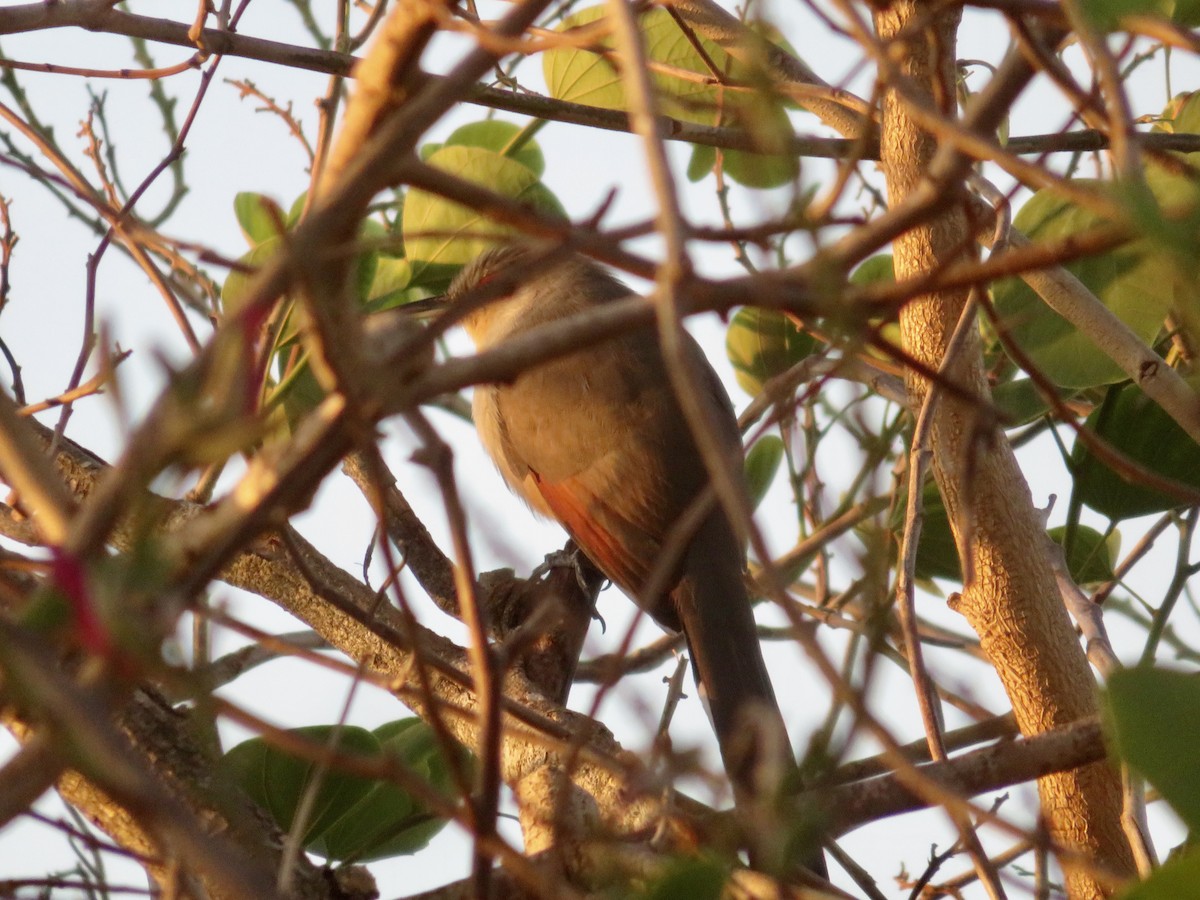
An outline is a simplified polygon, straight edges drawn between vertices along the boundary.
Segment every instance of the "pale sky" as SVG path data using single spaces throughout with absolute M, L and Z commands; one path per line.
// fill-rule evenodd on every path
M 263 191 L 287 206 L 307 185 L 305 159 L 278 120 L 258 111 L 224 79 L 248 78 L 281 101 L 291 99 L 311 138 L 317 117 L 311 102 L 325 91 L 326 77 L 232 58 L 224 60 L 188 146 L 188 173 L 193 189 L 165 231 L 236 257 L 246 250 L 231 209 L 236 191 Z M 86 258 L 96 239 L 65 218 L 50 196 L 10 169 L 0 166 L 0 192 L 13 200 L 12 217 L 21 238 L 12 269 L 12 302 L 0 319 L 3 336 L 19 357 L 30 401 L 61 392 L 78 351 Z M 649 217 L 651 195 L 637 141 L 629 136 L 550 124 L 537 137 L 548 161 L 544 180 L 575 218 L 586 218 L 614 187 L 618 195 L 607 223 L 613 226 Z M 436 413 L 433 420 L 452 447 L 470 509 L 476 557 L 481 570 L 509 565 L 525 573 L 563 540 L 560 528 L 536 521 L 505 490 L 467 425 Z M 99 273 L 99 317 L 115 341 L 138 352 L 121 369 L 121 394 L 136 418 L 162 385 L 162 368 L 150 349 L 178 362 L 186 351 L 163 305 L 140 271 L 110 250 Z M 223 693 L 283 726 L 328 723 L 340 716 L 348 685 L 298 662 L 280 661 L 254 671 Z M 953 829 L 941 813 L 924 813 L 858 831 L 842 841 L 847 851 L 871 868 L 885 894 L 897 896 L 892 880 L 901 861 L 919 873 L 934 841 L 943 849 L 953 840 Z M 373 527 L 369 511 L 349 481 L 334 473 L 297 526 L 336 562 L 357 574 Z M 108 93 L 110 122 L 126 184 L 135 184 L 158 162 L 167 146 L 148 109 L 143 81 L 92 81 L 93 90 Z M 0 47 L 12 59 L 110 68 L 133 65 L 125 40 L 74 30 L 3 37 Z M 425 853 L 371 865 L 385 897 L 408 894 L 463 876 L 469 869 L 469 845 L 451 827 Z M 795 647 L 766 647 L 794 744 L 802 749 L 826 710 L 827 692 Z M 848 78 L 858 55 L 852 45 L 826 35 L 795 4 L 774 3 L 771 17 L 811 67 L 834 84 Z M 91 173 L 75 134 L 89 104 L 83 79 L 19 72 L 38 114 L 50 116 L 77 165 Z M 40 825 L 21 821 L 0 832 L 0 877 L 33 877 L 72 862 L 62 838 Z M 656 721 L 664 670 L 626 681 L 601 709 L 601 717 L 632 750 L 646 747 L 644 723 L 626 713 L 634 690 L 643 692 L 646 723 Z M 447 547 L 439 499 L 421 469 L 404 461 L 413 444 L 395 423 L 389 453 L 404 492 Z M 920 735 L 907 676 L 884 665 L 870 701 L 876 712 L 906 740 Z M 111 461 L 120 445 L 118 421 L 110 402 L 102 397 L 78 405 L 69 433 Z M 1041 80 L 1015 107 L 1012 135 L 1059 130 L 1066 116 L 1057 96 Z M 1001 712 L 1007 705 L 991 671 L 933 651 L 929 664 L 939 674 L 956 665 L 950 684 Z M 309 44 L 290 5 L 257 0 L 242 22 L 241 33 Z M 1008 34 L 998 16 L 972 12 L 960 35 L 959 56 L 997 62 L 1005 49 Z M 1052 447 L 1041 441 L 1020 453 L 1037 504 L 1043 505 L 1063 483 L 1061 462 Z M 265 602 L 217 584 L 211 596 L 259 627 L 288 632 L 298 624 Z M 689 148 L 670 146 L 688 214 L 697 220 L 719 224 L 712 179 L 690 186 L 683 177 Z M 608 634 L 594 627 L 585 656 L 615 646 L 634 607 L 612 590 L 600 601 Z M 370 727 L 405 714 L 391 698 L 365 686 L 352 707 L 350 722 Z M 1132 96 L 1138 114 L 1157 113 L 1166 101 L 1160 57 L 1142 67 Z M 715 764 L 715 747 L 698 702 L 685 702 L 671 734 L 677 744 L 702 743 Z M 734 384 L 722 350 L 723 327 L 714 320 L 693 323 L 739 407 L 749 399 Z M 779 196 L 734 188 L 731 200 L 739 217 L 780 208 Z M 726 248 L 712 245 L 696 261 L 708 273 L 735 272 Z M 1174 91 L 1200 86 L 1195 63 L 1175 54 Z M 194 4 L 144 4 L 134 9 L 190 22 Z M 794 520 L 780 483 L 759 521 Z M 1029 823 L 1031 788 L 1020 788 L 1002 809 L 1018 821 Z M 935 598 L 922 598 L 921 613 L 960 630 L 966 627 Z M 179 114 L 189 105 L 199 77 L 188 72 L 165 85 L 180 97 Z M 429 134 L 432 141 L 487 111 L 467 106 Z M 423 60 L 429 69 L 445 69 L 457 50 L 437 42 Z M 835 498 L 839 449 L 831 443 L 821 464 Z M 1157 810 L 1160 855 L 1181 837 Z M 462 627 L 431 610 L 425 622 L 461 641 Z M 114 864 L 114 882 L 143 884 L 140 868 Z M 822 629 L 822 642 L 835 660 L 844 645 L 844 635 Z M 805 162 L 804 183 L 827 180 L 828 164 Z M 153 47 L 160 66 L 186 58 L 182 48 Z M 522 70 L 522 82 L 540 90 L 540 66 L 531 62 Z M 1173 562 L 1166 548 L 1145 570 L 1168 572 Z M 869 95 L 869 72 L 858 72 L 846 86 Z M 590 705 L 591 691 L 583 685 L 571 697 L 575 709 Z M 796 113 L 794 123 L 801 133 L 814 133 L 814 118 Z M 1151 576 L 1140 582 L 1154 603 L 1163 589 Z M 1115 632 L 1118 651 L 1136 652 L 1140 644 Z M 156 188 L 142 204 L 154 211 L 164 193 Z M 248 735 L 230 726 L 223 731 L 229 745 Z M 46 797 L 38 809 L 58 816 L 58 801 Z M 1137 524 L 1124 526 L 1126 548 L 1136 542 Z M 782 548 L 795 536 L 784 528 L 773 536 Z M 0 735 L 0 760 L 11 754 L 11 741 Z M 222 637 L 214 651 L 223 654 L 235 645 Z M 846 539 L 837 545 L 848 556 L 856 545 Z M 519 845 L 515 824 L 505 832 Z M 944 873 L 964 868 L 957 860 Z M 1063 521 L 1062 505 L 1051 521 Z

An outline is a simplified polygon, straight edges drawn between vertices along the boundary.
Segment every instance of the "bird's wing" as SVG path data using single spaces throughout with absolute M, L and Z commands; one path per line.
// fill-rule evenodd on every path
M 494 386 L 494 422 L 498 422 L 493 451 L 514 488 L 535 508 L 559 520 L 597 567 L 667 627 L 675 627 L 677 618 L 661 599 L 640 596 L 661 553 L 663 543 L 708 477 L 670 386 L 653 333 L 639 333 L 525 372 L 514 383 Z M 713 394 L 723 408 L 719 438 L 724 444 L 726 428 L 738 439 L 728 399 L 711 369 L 704 364 L 698 390 Z M 703 361 L 699 347 L 689 347 Z
M 638 599 L 682 504 L 672 494 L 677 481 L 666 468 L 673 464 L 673 453 L 661 445 L 670 428 L 659 420 L 664 405 L 660 384 L 632 377 L 620 342 L 599 352 L 588 352 L 522 374 L 513 384 L 496 387 L 497 418 L 502 424 L 502 441 L 508 467 L 525 473 L 516 489 L 533 505 L 557 519 L 598 567 L 631 597 Z M 657 601 L 645 602 L 647 609 L 662 621 Z
M 644 552 L 637 548 L 649 545 L 656 549 L 656 543 L 589 490 L 587 480 L 571 478 L 556 482 L 546 481 L 531 472 L 531 481 L 555 517 L 564 527 L 584 552 L 610 579 L 633 597 L 644 584 L 649 574 L 644 564 Z

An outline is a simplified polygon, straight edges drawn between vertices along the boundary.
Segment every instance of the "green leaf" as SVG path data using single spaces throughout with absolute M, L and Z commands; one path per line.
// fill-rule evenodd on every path
M 299 221 L 304 210 L 307 199 L 307 191 L 300 194 L 293 202 L 288 212 L 286 220 L 286 227 L 289 229 L 293 228 Z
M 615 67 L 599 54 L 576 48 L 554 48 L 543 53 L 543 72 L 549 94 L 556 99 L 610 109 L 625 109 L 625 97 L 620 76 Z M 605 17 L 602 5 L 581 10 L 564 19 L 558 30 L 564 32 L 598 22 Z M 599 43 L 611 49 L 611 38 L 605 38 Z
M 237 260 L 247 271 L 231 268 L 221 289 L 221 305 L 226 316 L 233 316 L 239 313 L 245 304 L 249 286 L 260 267 L 272 258 L 282 246 L 283 238 L 277 235 L 258 244 Z
M 1117 184 L 1113 194 L 1123 205 L 1129 221 L 1144 238 L 1143 246 L 1154 247 L 1153 259 L 1158 268 L 1158 291 L 1169 295 L 1182 286 L 1192 287 L 1192 291 L 1186 293 L 1187 301 L 1195 305 L 1200 296 L 1194 286 L 1200 267 L 1196 257 L 1200 247 L 1196 237 L 1200 230 L 1200 214 L 1193 208 L 1184 216 L 1179 216 L 1180 203 L 1194 204 L 1200 197 L 1197 184 L 1188 176 L 1169 172 L 1159 165 L 1147 165 L 1144 182 L 1134 180 Z M 1164 207 L 1173 208 L 1172 219 L 1166 215 Z M 1191 154 L 1199 160 L 1200 154 Z
M 727 867 L 717 860 L 702 857 L 697 859 L 685 859 L 674 862 L 668 866 L 666 872 L 637 896 L 644 900 L 719 900 L 723 895 L 723 889 L 729 875 Z
M 761 189 L 775 188 L 792 182 L 799 176 L 800 168 L 798 157 L 787 155 L 772 155 L 733 150 L 725 150 L 723 164 L 726 175 L 736 182 L 746 187 Z
M 537 143 L 531 139 L 518 142 L 527 129 L 505 120 L 489 119 L 463 125 L 454 131 L 441 146 L 471 146 L 486 149 L 519 162 L 539 178 L 543 175 L 545 167 L 544 157 Z
M 390 236 L 386 227 L 374 219 L 364 219 L 359 228 L 359 238 L 366 249 L 359 253 L 355 262 L 355 278 L 356 294 L 361 304 L 365 305 L 371 296 L 371 292 L 381 254 L 378 247 L 387 242 Z
M 1070 552 L 1067 556 L 1067 568 L 1074 581 L 1081 586 L 1103 583 L 1114 579 L 1114 549 L 1113 544 L 1099 532 L 1087 526 L 1077 524 Z M 1068 530 L 1066 526 L 1060 526 L 1049 529 L 1048 534 L 1058 544 L 1063 544 Z
M 1052 311 L 1025 283 L 1017 279 L 1004 279 L 992 287 L 997 311 L 1011 335 L 1042 373 L 1060 387 L 1085 388 L 1119 381 L 1126 377 L 1118 365 L 1058 314 Z M 1065 264 L 1074 275 L 1147 344 L 1156 339 L 1172 301 L 1172 293 L 1162 276 L 1164 254 L 1154 252 L 1151 242 L 1143 239 L 1112 251 Z M 1073 204 L 1048 191 L 1040 191 L 1015 216 L 1014 225 L 1035 241 L 1066 239 L 1105 222 L 1097 214 Z
M 794 132 L 784 102 L 763 83 L 750 94 L 740 94 L 736 100 L 730 101 L 731 94 L 727 92 L 722 101 L 730 111 L 720 115 L 714 124 L 735 124 L 750 132 L 758 152 L 735 150 L 722 150 L 724 171 L 733 180 L 747 187 L 762 189 L 774 188 L 795 181 L 800 173 L 799 157 L 787 151 L 788 143 Z
M 445 826 L 445 820 L 435 817 L 412 795 L 396 785 L 386 782 L 376 782 L 367 796 L 327 830 L 322 837 L 323 847 L 317 851 L 327 858 L 362 862 L 415 853 L 424 847 Z M 392 756 L 448 799 L 453 796 L 451 770 L 441 752 L 435 735 L 420 719 L 410 718 L 386 724 L 375 731 L 384 752 Z
M 707 145 L 693 144 L 686 175 L 689 181 L 693 183 L 701 181 L 714 169 L 716 161 L 716 148 Z
M 317 774 L 317 764 L 292 756 L 257 737 L 232 748 L 225 756 L 225 764 L 240 787 L 257 803 L 269 813 L 282 830 L 289 831 L 309 783 Z M 330 769 L 321 780 L 309 821 L 303 833 L 305 847 L 319 839 L 322 833 L 369 792 L 372 782 Z M 380 749 L 378 738 L 363 729 L 349 726 L 340 731 L 337 752 L 361 755 L 376 755 Z M 312 726 L 291 731 L 321 745 L 327 744 L 334 726 Z
M 1084 426 L 1145 469 L 1200 490 L 1200 447 L 1157 405 L 1132 383 L 1111 388 L 1109 398 L 1088 417 Z M 1076 497 L 1092 509 L 1115 521 L 1182 507 L 1186 502 L 1125 478 L 1096 458 L 1082 442 L 1077 440 L 1072 455 Z
M 1200 122 L 1200 112 L 1191 102 L 1198 94 L 1185 92 L 1176 95 L 1168 102 L 1157 121 L 1153 123 L 1151 130 L 1155 132 L 1178 133 L 1195 133 Z
M 1173 4 L 1171 0 L 1159 0 L 1165 5 L 1169 5 L 1173 7 L 1169 13 L 1169 18 L 1177 24 L 1189 29 L 1200 27 L 1200 0 L 1174 0 Z
M 672 68 L 698 74 L 703 78 L 683 78 L 661 71 L 651 71 L 651 77 L 664 113 L 688 121 L 712 125 L 724 116 L 727 125 L 735 107 L 754 102 L 753 92 L 728 91 L 713 82 L 714 74 L 707 62 L 666 10 L 655 8 L 638 18 L 647 60 Z M 601 54 L 587 48 L 561 47 L 543 53 L 543 70 L 550 94 L 557 99 L 610 109 L 627 109 L 623 85 L 618 69 Z M 700 43 L 716 70 L 738 80 L 745 80 L 752 70 L 735 62 L 716 44 L 700 37 Z M 599 5 L 583 9 L 564 19 L 558 30 L 564 33 L 601 22 L 605 16 L 605 6 Z M 596 43 L 606 51 L 612 51 L 613 39 L 607 35 Z
M 235 195 L 234 204 L 235 216 L 248 243 L 254 247 L 279 236 L 286 228 L 286 217 L 282 209 L 273 199 L 261 194 L 250 192 L 240 192 Z
M 687 170 L 687 177 L 692 182 L 699 182 L 715 169 L 719 152 L 722 154 L 722 164 L 725 175 L 743 186 L 760 189 L 768 189 L 792 182 L 799 176 L 800 168 L 797 157 L 786 155 L 773 155 L 734 150 L 721 151 L 706 145 L 694 145 Z
M 227 315 L 236 314 L 242 308 L 248 287 L 258 269 L 273 257 L 283 246 L 284 237 L 276 234 L 257 244 L 237 261 L 245 267 L 256 271 L 230 270 L 222 289 L 222 306 Z M 370 297 L 380 256 L 379 250 L 369 249 L 359 254 L 355 262 L 355 283 L 359 298 L 364 301 Z M 372 219 L 365 219 L 360 227 L 359 234 L 361 240 L 373 247 L 388 237 L 388 231 L 382 224 Z
M 924 487 L 922 495 L 921 531 L 913 573 L 916 580 L 934 588 L 933 579 L 939 579 L 960 582 L 962 578 L 959 558 L 947 512 L 936 484 L 929 480 Z M 898 561 L 906 513 L 907 493 L 906 486 L 902 486 L 891 509 L 887 524 L 889 535 L 880 535 L 878 525 L 869 520 L 854 529 L 868 548 L 877 548 L 871 552 L 888 552 L 890 564 L 895 565 Z
M 392 308 L 414 299 L 408 290 L 413 280 L 412 266 L 406 258 L 383 255 L 378 256 L 372 282 L 367 292 L 367 307 L 372 313 Z
M 746 455 L 744 470 L 747 486 L 747 491 L 752 509 L 756 509 L 764 498 L 772 483 L 783 459 L 785 447 L 783 441 L 775 435 L 766 435 L 755 442 Z
M 878 254 L 863 261 L 851 274 L 849 279 L 852 284 L 863 286 L 875 283 L 895 282 L 894 259 L 892 254 Z
M 326 394 L 305 357 L 294 364 L 299 367 L 294 371 L 282 371 L 290 357 L 290 351 L 284 350 L 277 354 L 277 360 L 280 370 L 281 384 L 276 387 L 276 392 L 271 398 L 272 402 L 279 404 L 283 411 L 283 422 L 286 426 L 286 433 L 293 434 L 301 421 L 305 417 L 320 405 Z
M 1155 160 L 1147 160 L 1146 182 L 1156 202 L 1129 203 L 1135 222 L 1152 239 L 1161 244 L 1171 264 L 1163 287 L 1173 291 L 1178 324 L 1193 341 L 1200 337 L 1200 204 L 1200 182 L 1188 172 L 1175 172 Z M 1168 104 L 1153 130 L 1180 134 L 1200 134 L 1200 92 L 1179 95 Z M 1200 153 L 1171 153 L 1175 157 L 1194 169 L 1200 165 Z M 1164 209 L 1171 209 L 1171 217 L 1164 216 Z
M 1191 829 L 1200 828 L 1200 767 L 1190 764 L 1200 743 L 1200 678 L 1195 674 L 1148 667 L 1140 667 L 1116 672 L 1109 679 L 1106 692 L 1116 746 L 1121 756 L 1156 788 Z
M 1005 427 L 1012 428 L 1027 424 L 1046 414 L 1050 408 L 1050 403 L 1030 378 L 1024 378 L 1000 383 L 992 388 L 993 402 L 1006 418 Z
M 662 112 L 675 118 L 706 125 L 735 126 L 752 134 L 757 151 L 725 151 L 723 166 L 728 177 L 749 187 L 770 188 L 794 181 L 799 173 L 798 159 L 784 150 L 793 131 L 784 100 L 773 91 L 761 62 L 733 59 L 719 45 L 699 37 L 703 55 L 665 9 L 653 9 L 638 18 L 647 59 L 664 67 L 650 72 Z M 549 92 L 554 98 L 610 109 L 627 109 L 626 99 L 619 71 L 601 54 L 590 48 L 563 47 L 549 50 L 543 55 L 543 69 Z M 603 21 L 605 11 L 603 5 L 586 8 L 566 18 L 559 29 L 564 32 Z M 697 181 L 712 169 L 704 166 L 712 151 L 694 155 L 688 176 Z M 596 45 L 611 51 L 613 41 L 606 35 Z M 696 77 L 679 77 L 671 69 L 694 73 Z M 719 77 L 743 89 L 734 89 L 718 82 Z
M 768 379 L 785 371 L 812 353 L 816 345 L 816 340 L 799 329 L 782 312 L 746 306 L 737 312 L 729 326 L 726 339 L 726 353 L 734 368 L 738 384 L 751 396 L 757 395 Z
M 55 633 L 73 626 L 77 621 L 70 599 L 58 588 L 43 582 L 34 592 L 21 608 L 18 619 L 21 625 L 36 631 L 47 633 Z
M 444 826 L 445 821 L 432 815 L 412 794 L 389 782 L 378 782 L 329 769 L 319 789 L 313 822 L 304 832 L 305 849 L 330 860 L 364 862 L 418 851 Z M 315 765 L 296 759 L 258 738 L 234 747 L 225 757 L 228 768 L 246 792 L 270 813 L 282 830 L 289 828 L 304 790 L 315 773 Z M 384 725 L 372 733 L 356 727 L 343 728 L 338 751 L 372 757 L 386 753 L 449 799 L 453 796 L 450 772 L 431 730 L 420 719 L 410 718 Z M 294 731 L 322 744 L 328 740 L 333 726 L 315 726 Z
M 935 483 L 929 480 L 924 487 L 922 497 L 922 524 L 914 568 L 914 576 L 918 581 L 929 581 L 939 578 L 957 582 L 962 580 L 961 565 L 948 514 L 940 493 Z M 906 491 L 899 496 L 893 512 L 891 526 L 896 537 L 892 552 L 898 554 L 904 524 L 906 496 Z
M 1118 29 L 1120 18 L 1127 15 L 1148 14 L 1162 12 L 1169 4 L 1170 0 L 1088 0 L 1078 6 L 1094 27 L 1102 31 L 1112 31 Z
M 1180 858 L 1171 860 L 1155 871 L 1143 882 L 1136 883 L 1120 895 L 1121 900 L 1200 900 L 1200 853 L 1193 850 Z
M 401 228 L 404 239 L 405 255 L 413 265 L 414 277 L 424 277 L 423 268 L 435 266 L 445 270 L 448 279 L 457 266 L 465 264 L 502 237 L 515 233 L 511 227 L 489 220 L 469 208 L 422 191 L 412 190 L 406 195 Z M 463 179 L 484 185 L 500 194 L 523 201 L 535 209 L 566 219 L 565 212 L 556 198 L 524 164 L 486 149 L 466 146 L 444 146 L 430 157 L 429 163 Z
M 898 310 L 892 309 L 879 316 L 874 316 L 865 324 L 857 313 L 844 316 L 832 315 L 822 325 L 833 334 L 841 336 L 849 343 L 860 344 L 865 342 L 868 330 L 874 330 L 877 337 L 885 345 L 880 347 L 874 343 L 866 344 L 866 352 L 873 356 L 890 361 L 893 355 L 884 350 L 885 346 L 904 347 L 904 341 L 897 318 Z M 895 281 L 894 262 L 892 254 L 878 254 L 863 261 L 853 270 L 848 279 L 850 284 L 858 286 L 867 286 L 878 283 L 891 283 Z

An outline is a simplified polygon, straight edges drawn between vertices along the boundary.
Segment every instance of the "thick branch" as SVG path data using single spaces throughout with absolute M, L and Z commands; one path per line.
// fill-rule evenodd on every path
M 294 551 L 301 555 L 303 567 L 295 565 L 274 539 L 248 543 L 253 549 L 234 556 L 218 576 L 225 582 L 267 598 L 309 625 L 332 646 L 364 665 L 366 676 L 390 688 L 404 703 L 425 718 L 439 718 L 452 736 L 466 747 L 476 746 L 475 702 L 464 652 L 450 641 L 406 619 L 394 606 L 379 603 L 379 594 L 337 567 L 296 535 Z M 509 671 L 505 679 L 504 780 L 513 787 L 532 772 L 545 766 L 558 766 L 594 798 L 605 827 L 617 834 L 638 834 L 661 818 L 663 810 L 652 783 L 645 783 L 646 795 L 635 786 L 646 776 L 603 727 L 548 700 L 521 675 Z M 86 497 L 106 471 L 102 463 L 66 438 L 60 444 L 55 460 L 64 480 L 78 496 Z M 195 503 L 157 499 L 159 514 L 167 535 L 184 531 L 214 512 Z M 19 540 L 33 538 L 27 522 L 5 519 L 1 531 Z M 140 533 L 126 524 L 112 536 L 117 548 L 128 549 Z M 675 806 L 685 814 L 705 815 L 701 806 L 676 800 Z M 31 420 L 27 423 L 48 443 L 51 431 Z
M 1048 731 L 1032 737 L 1003 742 L 963 754 L 947 761 L 919 766 L 921 774 L 954 794 L 966 797 L 1001 789 L 1050 774 L 1070 770 L 1104 760 L 1106 753 L 1101 726 L 1095 719 Z M 837 833 L 884 818 L 928 807 L 928 802 L 916 795 L 896 775 L 885 776 L 832 789 L 826 800 L 833 818 L 832 830 Z
M 1095 686 L 1066 611 L 1060 603 L 1038 519 L 1025 480 L 1002 433 L 979 412 L 983 407 L 948 397 L 939 405 L 931 433 L 935 473 L 948 509 L 969 581 L 955 606 L 971 623 L 1004 683 L 1022 732 L 1028 736 L 1096 714 Z M 1042 805 L 1055 838 L 1066 847 L 1076 848 L 1112 870 L 1133 873 L 1132 858 L 1119 826 L 1120 788 L 1115 772 L 1101 763 L 1040 780 Z M 921 85 L 929 103 L 951 117 L 955 104 L 955 16 L 933 14 L 927 3 L 898 1 L 876 17 L 880 37 L 904 47 L 902 69 L 910 85 Z M 936 137 L 920 126 L 904 101 L 890 91 L 885 97 L 881 147 L 891 206 L 899 207 L 929 191 L 926 176 L 938 153 Z M 897 278 L 914 277 L 939 269 L 968 253 L 974 243 L 963 200 L 943 199 L 928 206 L 925 216 L 895 241 Z M 920 296 L 903 308 L 900 321 L 907 351 L 929 368 L 939 365 L 966 297 L 965 289 Z M 1018 60 L 1008 80 L 982 95 L 970 125 L 990 125 L 995 107 L 1007 104 L 1029 75 Z M 987 398 L 979 344 L 975 341 L 948 375 L 970 394 Z M 1067 865 L 1068 884 L 1073 898 L 1104 896 L 1109 888 L 1079 866 Z M 912 372 L 907 379 L 912 409 L 919 409 L 930 383 Z M 945 149 L 936 164 L 938 176 L 951 176 L 965 166 Z

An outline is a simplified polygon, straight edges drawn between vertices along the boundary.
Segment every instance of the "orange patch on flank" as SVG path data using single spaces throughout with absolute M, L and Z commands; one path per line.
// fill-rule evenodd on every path
M 546 504 L 587 556 L 616 584 L 626 588 L 639 582 L 630 556 L 618 538 L 600 526 L 591 509 L 594 497 L 574 479 L 552 482 L 542 480 L 535 473 L 533 480 Z

